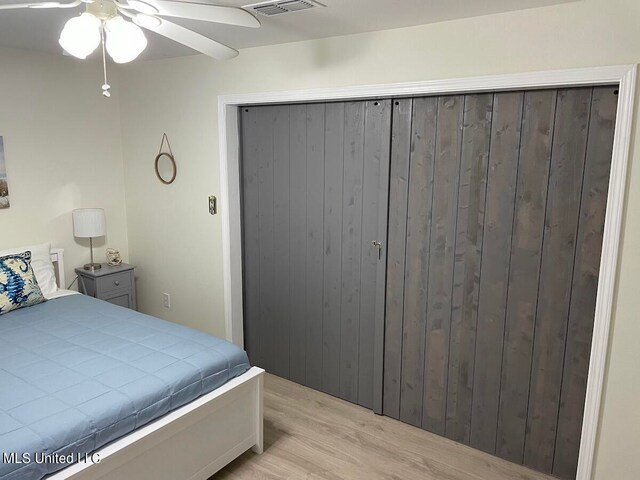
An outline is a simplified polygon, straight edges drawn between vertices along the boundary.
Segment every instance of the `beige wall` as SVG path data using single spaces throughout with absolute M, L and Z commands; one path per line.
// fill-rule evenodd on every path
M 41 54 L 22 50 L 0 48 L 0 133 L 4 138 L 5 154 L 10 194 L 11 208 L 0 211 L 0 249 L 28 244 L 50 242 L 53 246 L 65 248 L 67 282 L 72 280 L 73 268 L 89 261 L 88 241 L 74 239 L 70 211 L 80 207 L 104 207 L 107 215 L 107 237 L 97 241 L 96 256 L 103 262 L 105 245 L 117 248 L 126 256 L 128 251 L 126 228 L 119 105 L 117 99 L 106 101 L 101 94 L 101 65 L 96 62 L 82 62 L 56 55 Z
M 130 252 L 133 262 L 139 266 L 139 297 L 142 310 L 217 334 L 224 335 L 221 218 L 207 215 L 206 196 L 219 193 L 217 118 L 217 95 L 223 94 L 423 80 L 640 62 L 640 3 L 636 0 L 586 0 L 576 3 L 390 31 L 244 50 L 238 59 L 218 63 L 202 56 L 131 64 L 121 70 L 121 104 Z M 640 202 L 639 145 L 637 131 L 633 139 L 627 205 L 613 331 L 597 454 L 596 479 L 617 480 L 640 478 L 640 414 L 640 382 L 637 370 L 640 365 L 640 323 L 637 319 L 640 306 L 637 283 L 640 272 L 640 217 L 635 211 Z M 152 165 L 163 131 L 169 135 L 180 170 L 175 185 L 164 187 L 154 177 Z M 172 293 L 172 310 L 162 308 L 161 292 Z

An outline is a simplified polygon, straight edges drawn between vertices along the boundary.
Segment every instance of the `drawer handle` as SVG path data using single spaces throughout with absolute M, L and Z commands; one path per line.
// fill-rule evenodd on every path
M 120 285 L 120 281 L 116 281 L 118 280 L 114 281 L 115 286 L 119 286 Z

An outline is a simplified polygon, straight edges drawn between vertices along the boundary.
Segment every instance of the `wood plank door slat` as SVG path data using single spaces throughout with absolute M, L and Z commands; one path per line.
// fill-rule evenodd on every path
M 306 192 L 307 196 L 306 211 L 306 288 L 305 296 L 306 304 L 306 342 L 305 346 L 306 362 L 306 385 L 319 390 L 322 388 L 323 278 L 324 265 L 323 260 L 324 207 L 325 119 L 325 104 L 309 104 L 307 108 L 307 148 L 306 157 L 307 169 Z
M 301 384 L 306 384 L 306 322 L 300 320 L 306 317 L 306 262 L 307 240 L 306 220 L 307 204 L 307 105 L 295 105 L 290 107 L 290 208 L 290 271 L 289 275 L 290 283 L 290 319 L 289 370 L 291 380 Z M 246 321 L 250 319 L 250 315 L 245 315 Z M 245 225 L 249 226 L 251 222 L 246 220 Z M 244 192 L 245 196 L 251 192 Z M 246 294 L 251 294 L 247 289 Z
M 494 95 L 490 93 L 469 96 L 465 104 L 460 181 L 456 231 L 454 277 L 453 283 L 451 328 L 445 434 L 448 438 L 468 444 L 470 439 L 471 412 L 479 291 L 487 173 L 490 143 Z
M 252 364 L 262 364 L 262 358 L 260 354 L 260 329 L 259 320 L 260 316 L 259 277 L 259 239 L 258 235 L 259 227 L 258 166 L 259 157 L 258 153 L 259 143 L 258 131 L 259 127 L 257 113 L 257 109 L 247 108 L 241 111 L 242 139 L 242 157 L 241 172 L 243 196 L 242 200 L 243 214 L 243 248 L 244 262 L 243 277 L 245 328 L 245 343 Z
M 345 106 L 344 181 L 343 202 L 342 247 L 342 290 L 340 352 L 340 397 L 357 404 L 358 398 L 359 350 L 358 338 L 360 314 L 362 227 L 362 201 L 364 166 L 364 126 L 365 104 L 361 102 L 348 102 Z
M 273 169 L 274 195 L 273 199 L 274 217 L 274 285 L 274 316 L 271 340 L 276 348 L 272 351 L 273 359 L 273 373 L 283 377 L 289 377 L 289 361 L 291 320 L 290 307 L 290 253 L 291 249 L 290 212 L 290 109 L 285 106 L 277 106 L 274 113 L 273 126 Z
M 383 410 L 384 415 L 399 419 L 400 413 L 400 403 L 403 332 L 405 276 L 405 261 L 410 155 L 412 139 L 412 121 L 413 99 L 400 99 L 394 101 L 391 131 L 391 149 L 388 212 L 389 221 L 387 239 L 387 266 L 384 353 Z
M 462 145 L 462 130 L 465 96 L 447 96 L 438 98 L 438 115 L 437 122 L 430 244 L 428 258 L 428 274 L 426 320 L 426 333 L 424 361 L 423 410 L 422 427 L 432 432 L 444 435 L 445 427 L 449 348 L 449 338 L 451 318 L 458 195 L 460 175 L 460 164 Z
M 435 156 L 436 127 L 438 106 L 435 98 L 415 99 L 412 125 L 409 173 L 409 183 L 405 253 L 406 261 L 404 284 L 403 336 L 399 419 L 420 427 L 422 419 L 424 362 L 424 351 L 426 320 L 425 316 L 427 288 L 431 210 Z
M 260 307 L 258 323 L 259 327 L 261 359 L 264 366 L 271 371 L 274 370 L 275 351 L 280 347 L 274 334 L 275 313 L 274 294 L 275 274 L 274 241 L 275 230 L 274 225 L 274 170 L 273 123 L 276 107 L 268 107 L 257 111 L 259 125 L 270 127 L 258 129 L 258 197 L 259 205 L 258 226 L 259 260 L 258 278 L 259 286 L 259 303 Z
M 364 134 L 364 159 L 363 176 L 361 266 L 360 284 L 362 285 L 360 296 L 358 403 L 381 414 L 382 398 L 384 306 L 384 293 L 386 254 L 386 244 L 389 180 L 390 116 L 391 100 L 370 100 L 365 103 Z M 379 247 L 372 242 L 380 242 Z
M 345 103 L 327 104 L 326 113 L 325 146 L 324 219 L 324 276 L 323 324 L 322 387 L 324 391 L 338 397 L 340 393 L 340 352 L 342 285 L 342 239 L 343 217 L 344 139 L 345 123 Z

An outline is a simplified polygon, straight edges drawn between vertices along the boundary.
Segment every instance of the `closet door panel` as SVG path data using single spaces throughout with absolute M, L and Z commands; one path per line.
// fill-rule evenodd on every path
M 591 345 L 604 225 L 602 220 L 605 216 L 617 105 L 616 87 L 596 87 L 593 92 L 580 212 L 566 346 L 553 469 L 554 474 L 564 478 L 575 477 L 578 458 Z
M 251 362 L 274 373 L 510 460 L 566 479 L 575 477 L 584 406 L 617 104 L 615 87 L 580 88 L 294 105 L 243 107 L 241 127 L 245 339 Z
M 468 95 L 465 104 L 459 194 L 457 218 L 451 325 L 446 420 L 445 433 L 447 437 L 460 442 L 469 443 L 470 434 L 472 393 L 475 355 L 474 351 L 475 345 L 482 246 L 487 172 L 491 133 L 491 124 L 494 94 Z
M 306 317 L 306 263 L 307 241 L 306 221 L 307 201 L 307 105 L 294 105 L 289 108 L 290 132 L 290 179 L 290 243 L 289 277 L 290 283 L 290 324 L 289 365 L 290 379 L 301 384 L 305 384 L 306 374 L 306 322 L 301 320 Z M 251 261 L 245 255 L 245 271 L 251 267 Z M 250 227 L 252 219 L 245 219 L 244 226 Z M 245 188 L 244 196 L 251 195 L 251 188 Z M 251 315 L 245 314 L 245 323 L 252 320 Z M 251 294 L 250 288 L 245 288 L 245 298 Z M 250 323 L 248 329 L 248 334 L 252 335 Z M 243 138 L 250 135 L 243 132 Z M 258 110 L 254 108 L 248 111 Z
M 412 141 L 412 122 L 413 100 L 409 99 L 394 100 L 392 122 L 390 180 L 389 191 L 389 222 L 387 246 L 386 316 L 385 321 L 384 352 L 383 414 L 398 419 L 400 415 L 400 404 L 402 353 L 403 338 L 405 257 L 406 243 L 410 153 Z
M 251 361 L 270 372 L 382 412 L 385 260 L 388 201 L 390 133 L 390 101 L 372 101 L 246 107 L 242 109 L 243 143 L 243 214 L 246 338 Z
M 414 104 L 409 173 L 409 185 L 406 234 L 404 308 L 400 403 L 400 419 L 417 426 L 421 426 L 423 401 L 424 355 L 426 324 L 425 312 L 427 300 L 428 265 L 430 256 L 431 216 L 431 204 L 433 196 L 436 129 L 438 107 L 437 98 L 415 99 Z
M 592 87 L 418 98 L 395 101 L 393 109 L 389 211 L 383 413 L 502 457 L 566 479 L 575 477 L 584 406 L 616 112 L 615 87 Z
M 544 234 L 534 344 L 524 463 L 538 470 L 550 473 L 552 469 L 560 395 L 562 371 L 575 251 L 579 208 L 581 198 L 584 163 L 587 140 L 592 88 L 558 90 L 557 108 Z
M 522 119 L 523 92 L 497 93 L 494 99 L 491 148 L 489 160 L 484 226 L 475 359 L 471 431 L 471 445 L 489 453 L 495 452 L 503 344 L 509 276 L 512 235 Z
M 454 260 L 460 163 L 462 144 L 462 122 L 464 110 L 464 96 L 452 96 L 438 98 L 438 110 L 430 243 L 428 258 L 428 270 L 425 362 L 424 381 L 424 393 L 422 427 L 432 432 L 444 435 L 445 427 L 449 342 L 451 319 Z
M 501 373 L 501 384 L 497 431 L 496 455 L 521 464 L 523 459 L 534 329 L 537 299 L 549 171 L 556 102 L 556 90 L 525 92 L 521 145 L 516 192 L 516 201 L 511 254 L 504 343 Z

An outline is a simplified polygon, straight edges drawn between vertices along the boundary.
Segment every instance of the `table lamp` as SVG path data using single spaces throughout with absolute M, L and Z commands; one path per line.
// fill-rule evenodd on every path
M 101 263 L 94 263 L 92 238 L 99 237 L 106 235 L 106 219 L 104 210 L 100 208 L 85 208 L 81 209 L 76 209 L 72 211 L 73 221 L 74 236 L 78 238 L 90 238 L 91 263 L 83 265 L 85 270 L 96 270 L 101 268 Z

